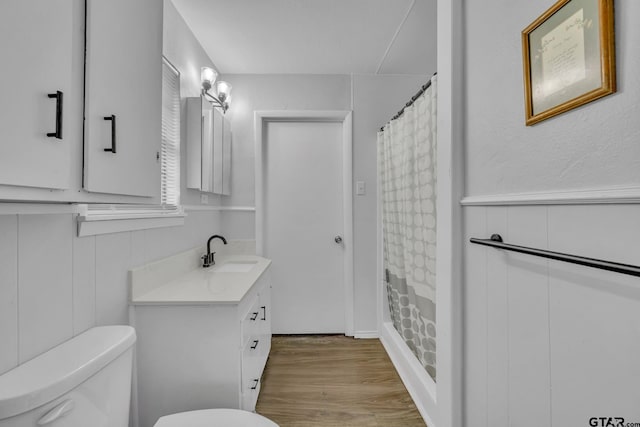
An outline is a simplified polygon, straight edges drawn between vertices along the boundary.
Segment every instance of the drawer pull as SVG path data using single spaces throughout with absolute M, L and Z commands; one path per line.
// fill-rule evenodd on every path
M 253 316 L 249 319 L 252 321 L 256 321 L 257 318 L 259 314 L 259 312 L 253 312 L 252 315 Z
M 55 132 L 47 133 L 47 137 L 54 137 L 58 139 L 62 139 L 62 134 L 63 112 L 63 92 L 57 90 L 55 94 L 47 94 L 48 98 L 56 98 L 56 119 Z
M 254 384 L 251 388 L 251 390 L 256 390 L 260 380 L 258 379 L 254 379 Z
M 116 154 L 116 116 L 114 115 L 109 116 L 111 117 L 104 117 L 105 122 L 106 121 L 111 121 L 111 147 L 109 148 L 105 148 L 104 151 L 106 152 L 110 152 L 114 154 Z
M 263 309 L 263 314 L 261 320 L 266 320 L 266 306 L 261 306 L 262 311 Z
M 67 399 L 49 411 L 42 417 L 37 421 L 37 425 L 40 426 L 50 424 L 55 421 L 67 414 L 67 413 L 73 409 L 75 405 L 73 400 Z
M 256 349 L 259 343 L 259 340 L 255 340 L 254 339 L 253 344 L 250 348 L 251 350 Z

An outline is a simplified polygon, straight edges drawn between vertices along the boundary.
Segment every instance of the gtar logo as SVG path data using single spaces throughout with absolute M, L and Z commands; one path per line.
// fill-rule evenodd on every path
M 589 419 L 589 426 L 594 427 L 624 427 L 624 418 L 618 417 L 593 417 Z

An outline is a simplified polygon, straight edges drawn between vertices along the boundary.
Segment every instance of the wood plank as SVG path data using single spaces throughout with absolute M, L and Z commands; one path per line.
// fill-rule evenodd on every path
M 426 426 L 379 340 L 359 340 L 339 335 L 304 335 L 300 336 L 274 336 L 269 360 L 266 367 L 256 411 L 284 427 L 291 426 L 348 426 L 397 427 Z
M 69 339 L 73 336 L 72 238 L 74 229 L 74 219 L 72 214 L 57 214 L 53 215 L 19 215 L 18 220 L 18 297 L 19 365 Z
M 536 427 L 542 425 L 551 425 L 550 351 L 549 346 L 549 280 L 548 263 L 546 259 L 533 257 L 529 255 L 509 252 L 507 259 L 508 271 L 508 362 L 509 380 L 507 385 L 509 392 L 509 424 L 521 427 Z M 547 249 L 547 206 L 534 206 L 532 207 L 508 207 L 508 242 L 521 245 Z

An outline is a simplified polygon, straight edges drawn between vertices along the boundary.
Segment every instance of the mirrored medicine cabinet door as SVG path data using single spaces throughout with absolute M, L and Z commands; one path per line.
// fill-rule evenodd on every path
M 230 195 L 231 141 L 230 122 L 225 118 L 221 110 L 212 106 L 204 97 L 193 97 L 187 99 L 187 188 L 195 189 L 205 192 L 226 195 Z

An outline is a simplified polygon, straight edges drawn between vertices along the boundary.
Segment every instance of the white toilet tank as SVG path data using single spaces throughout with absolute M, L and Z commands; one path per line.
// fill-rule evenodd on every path
M 129 408 L 130 400 L 133 345 L 136 339 L 135 330 L 128 326 L 106 326 L 93 328 L 0 376 L 0 427 L 127 427 L 129 423 Z

